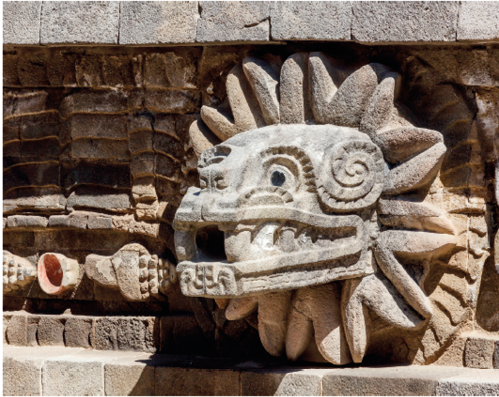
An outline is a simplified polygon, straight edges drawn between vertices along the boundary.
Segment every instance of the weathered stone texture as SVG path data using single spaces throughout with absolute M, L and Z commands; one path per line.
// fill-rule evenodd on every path
M 457 32 L 457 41 L 476 41 L 499 40 L 499 2 L 495 1 L 462 1 L 459 13 L 459 20 Z
M 218 1 L 208 2 L 200 1 L 199 4 L 201 11 L 197 26 L 196 41 L 200 43 L 217 42 L 256 42 L 269 41 L 270 27 L 269 19 L 270 15 L 270 2 L 265 1 L 261 2 L 242 1 L 226 2 Z
M 42 5 L 42 1 L 5 1 L 3 4 L 3 45 L 13 44 L 16 45 L 22 44 L 31 45 L 37 45 L 40 41 L 39 32 L 40 34 L 40 14 Z
M 274 40 L 350 40 L 351 35 L 350 30 L 352 9 L 351 2 L 347 1 L 339 2 L 329 2 L 299 1 L 280 2 L 276 1 L 271 3 L 270 19 L 271 17 L 271 38 Z
M 41 376 L 41 368 L 43 363 L 43 359 L 27 359 L 21 360 L 10 357 L 3 358 L 3 395 L 18 396 L 24 395 L 26 396 L 30 395 L 34 396 L 38 395 L 42 395 Z
M 58 2 L 47 1 L 43 3 L 41 17 L 40 40 L 41 44 L 118 44 L 120 3 L 117 1 L 112 1 L 106 2 L 104 1 Z
M 458 2 L 426 2 L 422 1 L 412 2 L 352 2 L 352 40 L 366 43 L 427 42 L 446 42 L 455 41 L 459 6 Z
M 104 365 L 104 381 L 105 395 L 126 396 L 124 395 L 147 396 L 155 395 L 155 368 L 142 363 L 133 363 L 127 364 L 123 363 L 115 364 L 109 363 Z
M 93 395 L 95 396 L 104 395 L 104 362 L 88 361 L 84 359 L 80 360 L 73 358 L 66 359 L 62 358 L 47 359 L 43 364 L 42 371 L 42 386 L 44 395 Z
M 121 7 L 119 44 L 161 44 L 184 43 L 194 43 L 196 38 L 196 33 L 197 21 L 199 17 L 197 1 L 167 2 L 148 2 L 130 1 L 132 2 L 122 2 Z
M 209 370 L 205 369 L 185 368 L 169 368 L 160 366 L 156 368 L 156 395 L 164 394 L 167 395 L 209 395 L 216 396 L 225 395 L 230 396 L 239 395 L 239 378 L 240 374 L 236 371 L 217 369 Z

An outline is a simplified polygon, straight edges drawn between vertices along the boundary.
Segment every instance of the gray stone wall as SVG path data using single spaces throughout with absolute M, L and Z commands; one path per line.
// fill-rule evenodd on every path
M 4 2 L 4 45 L 66 45 L 70 44 L 89 45 L 150 45 L 212 43 L 270 42 L 312 40 L 335 41 L 350 41 L 372 44 L 405 43 L 420 43 L 499 42 L 499 2 L 419 2 L 280 2 L 274 1 L 252 2 L 212 2 L 208 1 L 162 2 L 84 2 L 39 2 Z

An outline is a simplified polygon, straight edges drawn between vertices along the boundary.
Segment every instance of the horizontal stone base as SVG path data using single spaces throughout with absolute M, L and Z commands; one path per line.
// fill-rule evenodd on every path
M 8 395 L 499 395 L 499 370 L 428 366 L 400 366 L 339 368 L 328 366 L 303 367 L 290 365 L 277 367 L 275 363 L 249 362 L 188 356 L 179 356 L 117 351 L 98 351 L 80 348 L 50 347 L 16 347 L 3 344 L 4 355 L 3 394 Z

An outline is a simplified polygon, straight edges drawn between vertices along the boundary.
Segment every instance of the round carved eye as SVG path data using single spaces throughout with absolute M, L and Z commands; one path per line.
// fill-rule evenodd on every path
M 282 172 L 278 171 L 274 171 L 271 176 L 271 184 L 278 187 L 283 185 L 286 180 L 285 174 Z

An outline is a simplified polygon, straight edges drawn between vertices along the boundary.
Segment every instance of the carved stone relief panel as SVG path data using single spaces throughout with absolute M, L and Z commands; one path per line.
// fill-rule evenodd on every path
M 229 320 L 238 320 L 257 311 L 260 340 L 271 355 L 344 364 L 362 361 L 369 349 L 397 339 L 401 358 L 414 363 L 434 363 L 462 332 L 472 329 L 483 266 L 490 253 L 484 206 L 480 207 L 480 194 L 465 195 L 464 209 L 454 174 L 456 166 L 448 155 L 448 146 L 454 146 L 452 128 L 475 129 L 464 142 L 479 144 L 472 117 L 461 124 L 452 115 L 465 118 L 469 112 L 448 111 L 443 122 L 441 116 L 422 111 L 421 116 L 404 105 L 405 91 L 418 91 L 417 84 L 406 88 L 399 73 L 377 62 L 353 68 L 320 52 L 292 54 L 282 64 L 277 57 L 247 57 L 230 71 L 226 81 L 227 100 L 217 108 L 202 106 L 199 120 L 190 125 L 191 140 L 205 151 L 197 150 L 200 187 L 189 188 L 176 214 L 174 224 L 180 286 L 184 295 L 214 298 Z M 441 106 L 462 104 L 452 99 L 453 89 L 438 98 Z M 210 148 L 214 133 L 223 142 Z M 427 104 L 422 102 L 411 107 L 423 109 Z

